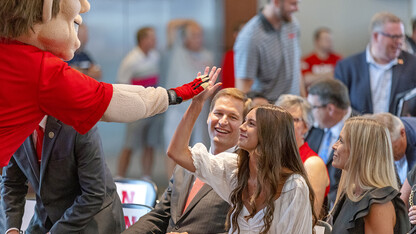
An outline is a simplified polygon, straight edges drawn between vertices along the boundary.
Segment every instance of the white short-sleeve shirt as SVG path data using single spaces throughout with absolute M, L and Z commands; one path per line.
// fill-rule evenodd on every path
M 312 233 L 312 212 L 309 197 L 309 190 L 305 181 L 301 175 L 297 174 L 292 174 L 286 181 L 283 187 L 281 196 L 274 202 L 275 207 L 274 216 L 269 233 L 294 233 L 301 234 Z M 237 181 L 237 154 L 233 153 L 224 152 L 214 156 L 207 151 L 206 147 L 202 144 L 198 143 L 191 150 L 195 168 L 196 168 L 195 175 L 204 182 L 210 185 L 220 197 L 230 203 L 229 197 L 232 191 L 236 187 Z M 259 234 L 264 224 L 263 220 L 265 208 L 260 211 L 251 219 L 245 221 L 244 216 L 249 215 L 248 210 L 244 207 L 238 218 L 238 222 L 241 233 L 254 234 Z M 232 226 L 229 232 L 232 233 Z

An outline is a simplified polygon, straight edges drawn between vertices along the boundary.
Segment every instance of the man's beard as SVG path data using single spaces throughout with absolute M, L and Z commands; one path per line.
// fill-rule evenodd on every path
M 292 22 L 292 16 L 287 14 L 282 14 L 281 17 L 282 20 L 287 23 Z M 283 11 L 282 9 L 281 12 Z

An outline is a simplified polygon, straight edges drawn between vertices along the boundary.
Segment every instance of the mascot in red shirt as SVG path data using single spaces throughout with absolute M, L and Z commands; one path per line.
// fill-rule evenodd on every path
M 97 81 L 69 67 L 63 60 L 70 60 L 80 45 L 77 35 L 77 30 L 82 21 L 81 13 L 89 12 L 90 6 L 88 0 L 3 0 L 0 6 L 0 139 L 0 166 L 5 166 L 15 151 L 34 130 L 45 115 L 51 115 L 73 127 L 82 134 L 91 129 L 99 120 L 115 122 L 130 122 L 164 112 L 170 104 L 177 104 L 184 100 L 190 99 L 204 90 L 207 86 L 213 87 L 220 70 L 213 67 L 210 72 L 207 67 L 203 76 L 199 76 L 193 81 L 180 87 L 169 89 L 117 84 L 109 84 Z

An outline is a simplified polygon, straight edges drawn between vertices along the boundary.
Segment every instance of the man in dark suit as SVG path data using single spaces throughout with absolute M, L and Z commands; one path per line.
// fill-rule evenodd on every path
M 404 50 L 409 53 L 415 55 L 416 53 L 416 40 L 415 42 L 416 36 L 416 18 L 413 18 L 412 21 L 412 34 L 408 35 L 405 36 L 405 39 Z
M 313 84 L 308 91 L 308 101 L 311 105 L 314 118 L 316 127 L 313 127 L 309 132 L 305 140 L 309 145 L 324 161 L 327 167 L 330 179 L 330 190 L 328 197 L 329 207 L 331 208 L 335 200 L 339 181 L 341 174 L 341 170 L 337 169 L 332 166 L 333 156 L 332 146 L 337 140 L 344 125 L 345 120 L 349 118 L 352 114 L 347 87 L 341 82 L 334 79 L 325 79 Z
M 124 220 L 121 203 L 116 191 L 112 176 L 104 161 L 100 137 L 95 127 L 84 135 L 79 134 L 71 127 L 50 116 L 44 118 L 39 125 L 44 130 L 44 137 L 42 137 L 43 131 L 40 130 L 28 137 L 16 152 L 7 166 L 3 168 L 1 187 L 2 205 L 5 211 L 7 233 L 18 233 L 21 226 L 28 180 L 33 187 L 36 194 L 36 201 L 35 212 L 25 233 L 44 234 L 48 232 L 53 234 L 68 233 L 100 233 L 105 234 L 122 232 L 125 228 Z
M 177 166 L 170 181 L 169 186 L 163 195 L 162 199 L 156 206 L 154 210 L 141 217 L 137 222 L 122 234 L 141 233 L 157 233 L 164 234 L 168 232 L 211 233 L 228 233 L 225 227 L 226 217 L 229 209 L 229 205 L 213 191 L 209 185 L 200 183 L 193 174 L 179 166 Z M 233 151 L 238 141 L 239 135 L 239 127 L 242 123 L 245 115 L 248 112 L 249 102 L 242 91 L 234 88 L 226 88 L 217 93 L 212 102 L 207 122 L 211 143 L 210 151 L 215 155 L 225 151 Z M 198 185 L 200 187 L 199 192 L 195 190 Z
M 351 105 L 353 109 L 361 113 L 371 113 L 388 112 L 396 114 L 397 105 L 399 96 L 408 91 L 416 87 L 416 57 L 408 53 L 401 50 L 405 37 L 403 24 L 398 17 L 390 13 L 382 12 L 373 16 L 371 23 L 371 40 L 365 51 L 361 53 L 347 58 L 337 63 L 335 70 L 335 78 L 340 80 L 347 86 L 351 100 Z
M 378 114 L 371 115 L 370 118 L 374 118 L 388 129 L 390 133 L 393 151 L 393 154 L 396 166 L 396 170 L 400 179 L 401 184 L 403 184 L 407 176 L 407 174 L 413 167 L 416 163 L 416 117 L 405 117 L 399 118 L 389 113 L 376 113 Z

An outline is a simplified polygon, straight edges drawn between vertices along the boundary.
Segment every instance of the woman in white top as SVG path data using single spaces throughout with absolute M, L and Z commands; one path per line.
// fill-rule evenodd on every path
M 222 153 L 221 157 L 211 155 L 203 145 L 199 143 L 192 148 L 188 147 L 192 129 L 206 99 L 212 95 L 219 85 L 214 83 L 220 69 L 214 74 L 215 69 L 211 69 L 210 77 L 214 77 L 205 92 L 193 99 L 192 102 L 177 128 L 169 146 L 167 154 L 177 163 L 188 170 L 195 173 L 197 177 L 209 185 L 225 200 L 231 205 L 227 223 L 230 228 L 230 233 L 312 233 L 313 228 L 316 218 L 313 208 L 314 196 L 299 155 L 298 149 L 295 138 L 292 116 L 282 108 L 270 105 L 257 107 L 248 113 L 245 121 L 240 127 L 239 150 L 235 153 Z M 227 134 L 227 129 L 219 124 L 216 128 L 217 134 Z M 205 74 L 209 73 L 206 68 Z

